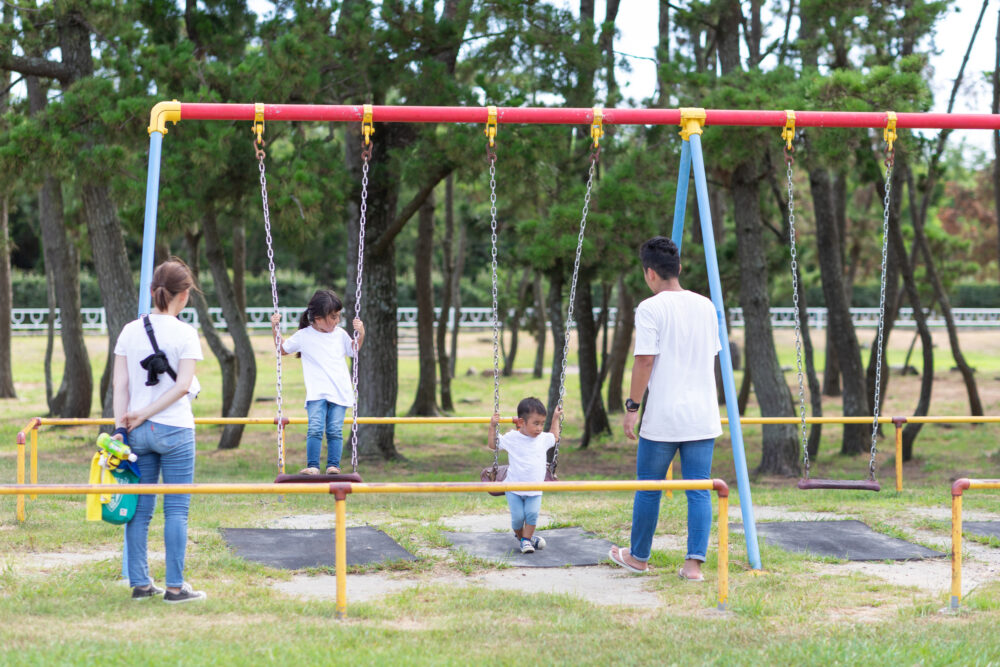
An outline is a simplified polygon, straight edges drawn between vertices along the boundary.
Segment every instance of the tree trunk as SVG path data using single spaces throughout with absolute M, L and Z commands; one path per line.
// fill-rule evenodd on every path
M 524 313 L 528 290 L 531 286 L 532 274 L 530 268 L 524 270 L 518 287 L 516 301 L 513 314 L 509 319 L 509 325 L 511 336 L 509 349 L 504 359 L 505 360 L 502 375 L 506 377 L 513 375 L 516 356 L 518 349 L 518 343 L 520 323 Z
M 634 327 L 634 299 L 632 293 L 625 287 L 624 274 L 619 274 L 617 288 L 617 312 L 609 359 L 609 373 L 607 403 L 609 413 L 618 413 L 623 411 L 624 396 L 623 383 Z
M 610 424 L 601 398 L 602 388 L 597 359 L 599 330 L 594 321 L 591 283 L 589 275 L 580 273 L 576 295 L 575 316 L 576 325 L 579 375 L 581 402 L 584 418 L 584 440 L 588 440 L 591 433 L 610 433 Z
M 398 392 L 397 327 L 396 315 L 397 299 L 395 264 L 395 245 L 389 242 L 380 256 L 372 256 L 372 248 L 395 219 L 399 187 L 399 176 L 391 172 L 389 154 L 399 142 L 400 127 L 391 124 L 379 129 L 381 136 L 371 157 L 368 189 L 365 252 L 363 259 L 361 307 L 351 299 L 346 306 L 349 321 L 359 311 L 367 332 L 371 332 L 354 363 L 359 364 L 358 416 L 393 417 Z M 360 187 L 362 168 L 360 133 L 356 127 L 347 131 L 346 160 L 355 185 L 348 228 L 347 260 L 349 292 L 356 283 L 360 220 Z M 389 459 L 400 458 L 394 444 L 394 424 L 369 424 L 358 427 L 358 454 L 363 457 Z
M 808 302 L 802 285 L 801 272 L 796 276 L 799 287 L 799 303 L 800 307 L 799 320 L 802 349 L 810 399 L 811 411 L 811 417 L 823 417 L 821 388 L 817 377 L 814 359 L 814 350 L 811 338 L 808 313 Z M 822 424 L 815 423 L 810 426 L 807 444 L 809 456 L 814 459 L 818 455 L 819 445 L 821 440 Z
M 233 286 L 228 273 L 214 210 L 207 210 L 203 217 L 203 228 L 206 256 L 213 278 L 216 294 L 230 335 L 233 341 L 237 368 L 237 378 L 231 406 L 224 417 L 246 417 L 252 404 L 256 377 L 256 361 L 253 348 L 245 324 L 245 311 L 239 311 Z M 218 444 L 218 449 L 234 449 L 239 447 L 244 424 L 230 424 L 225 426 Z
M 560 266 L 549 275 L 550 285 L 547 301 L 547 309 L 554 342 L 554 346 L 547 403 L 548 411 L 550 416 L 559 399 L 560 391 L 560 379 L 562 375 L 562 363 L 566 332 L 562 312 L 561 289 L 563 280 Z
M 837 354 L 837 345 L 835 344 L 834 337 L 830 335 L 829 317 L 828 316 L 826 327 L 827 334 L 825 344 L 825 364 L 822 388 L 822 394 L 826 396 L 835 397 L 841 396 L 842 392 L 840 380 L 840 369 Z
M 191 291 L 191 301 L 197 313 L 201 326 L 201 332 L 213 354 L 219 363 L 222 380 L 222 407 L 221 414 L 227 414 L 231 411 L 237 380 L 237 362 L 235 354 L 225 344 L 215 327 L 208 309 L 208 305 L 204 296 L 200 291 Z M 199 249 L 201 234 L 189 231 L 185 231 L 185 238 L 189 253 L 188 262 L 197 284 L 199 280 L 200 268 L 200 254 Z
M 96 273 L 107 320 L 109 342 L 107 359 L 101 381 L 102 417 L 113 417 L 113 388 L 111 380 L 114 358 L 114 346 L 123 327 L 137 317 L 138 302 L 116 207 L 111 199 L 107 185 L 94 181 L 83 183 L 80 192 Z
M 9 217 L 9 199 L 6 195 L 0 198 L 0 342 L 0 389 L 0 398 L 16 398 L 13 376 L 11 350 L 11 335 L 12 287 L 8 223 Z M 0 105 L 1 109 L 6 105 Z
M 536 336 L 536 353 L 533 368 L 533 378 L 539 379 L 543 376 L 544 358 L 548 325 L 547 321 L 544 292 L 542 284 L 542 275 L 536 271 L 533 284 L 534 306 Z
M 842 402 L 844 416 L 867 416 L 867 394 L 864 370 L 861 363 L 860 350 L 845 294 L 843 279 L 844 274 L 839 252 L 818 252 L 824 297 L 827 307 L 827 338 L 835 348 L 843 381 Z M 833 215 L 833 199 L 830 175 L 824 167 L 813 166 L 808 170 L 817 232 L 817 245 L 821 248 L 840 248 L 840 241 L 836 221 Z M 850 455 L 868 451 L 866 424 L 844 424 L 841 453 Z
M 787 416 L 793 412 L 790 392 L 774 347 L 768 291 L 767 259 L 762 236 L 758 172 L 758 166 L 748 160 L 736 167 L 733 176 L 733 201 L 740 272 L 740 303 L 744 314 L 745 326 L 746 366 L 753 379 L 753 384 L 763 417 Z M 771 475 L 794 475 L 799 473 L 799 457 L 794 428 L 789 425 L 763 425 L 762 460 L 756 472 Z
M 463 224 L 459 224 L 459 239 L 457 252 L 455 257 L 452 292 L 453 296 L 453 306 L 455 314 L 454 326 L 451 333 L 449 358 L 450 362 L 451 377 L 455 378 L 457 363 L 457 343 L 460 330 L 460 313 L 462 305 L 460 286 L 461 277 L 464 270 L 466 244 L 467 240 L 467 227 Z
M 245 282 L 246 266 L 246 233 L 245 224 L 240 221 L 233 225 L 232 246 L 233 288 L 237 307 L 245 314 L 247 306 Z
M 992 175 L 995 211 L 997 219 L 998 247 L 998 262 L 1000 262 L 1000 130 L 993 131 L 994 162 Z M 992 90 L 992 114 L 1000 114 L 1000 11 L 998 11 L 998 23 L 995 42 L 995 58 L 994 69 L 991 74 Z
M 440 382 L 440 395 L 441 409 L 449 413 L 455 411 L 451 393 L 451 385 L 452 369 L 447 347 L 447 337 L 448 325 L 452 318 L 451 312 L 453 305 L 453 277 L 455 270 L 453 263 L 454 219 L 454 175 L 450 174 L 446 179 L 445 198 L 445 234 L 442 246 L 442 284 L 441 309 L 436 332 L 436 346 L 438 359 Z M 458 315 L 457 309 L 454 314 L 454 325 L 457 329 Z
M 436 373 L 434 351 L 434 313 L 432 271 L 432 264 L 428 259 L 433 256 L 435 203 L 432 193 L 419 209 L 418 235 L 416 249 L 417 260 L 414 264 L 415 285 L 417 304 L 417 319 L 419 362 L 418 384 L 414 401 L 409 411 L 409 416 L 438 416 L 436 401 Z

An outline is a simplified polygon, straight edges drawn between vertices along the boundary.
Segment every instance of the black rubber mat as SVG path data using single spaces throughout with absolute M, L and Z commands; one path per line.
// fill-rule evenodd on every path
M 1000 521 L 989 521 L 973 522 L 963 521 L 962 527 L 964 532 L 968 532 L 979 536 L 1000 538 Z
M 757 523 L 758 534 L 763 537 L 766 544 L 777 546 L 787 551 L 839 558 L 854 561 L 909 560 L 943 557 L 947 554 L 939 552 L 873 531 L 863 522 L 855 520 L 837 521 L 790 521 Z M 742 532 L 742 524 L 733 524 L 731 528 Z
M 462 532 L 445 532 L 445 537 L 457 548 L 471 555 L 491 561 L 502 562 L 515 567 L 539 567 L 592 566 L 608 560 L 608 552 L 614 544 L 578 527 L 565 528 L 538 530 L 535 534 L 545 539 L 547 547 L 529 554 L 521 554 L 518 540 L 511 531 L 482 533 Z
M 335 534 L 333 529 L 256 529 L 220 528 L 221 532 L 228 545 L 236 554 L 244 559 L 283 569 L 297 570 L 313 567 L 333 567 L 335 563 Z M 399 560 L 418 560 L 415 556 L 404 549 L 385 533 L 370 526 L 346 528 L 347 564 L 353 566 Z

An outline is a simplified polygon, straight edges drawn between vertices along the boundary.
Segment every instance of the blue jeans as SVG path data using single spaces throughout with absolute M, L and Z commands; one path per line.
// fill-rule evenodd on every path
M 663 480 L 666 476 L 667 468 L 679 448 L 683 478 L 687 480 L 702 480 L 710 478 L 714 439 L 680 442 L 661 442 L 648 440 L 640 437 L 637 451 L 636 474 L 638 480 Z M 634 501 L 630 553 L 637 561 L 649 561 L 652 543 L 658 520 L 662 491 L 636 491 Z M 688 507 L 688 534 L 686 559 L 705 561 L 710 532 L 712 512 L 710 492 L 705 489 L 686 492 Z
M 307 401 L 306 406 L 308 418 L 307 441 L 307 467 L 319 468 L 319 462 L 324 432 L 327 439 L 327 467 L 334 466 L 340 467 L 343 444 L 342 429 L 347 406 L 342 406 L 323 399 L 311 401 Z
M 195 455 L 194 429 L 166 425 L 145 421 L 128 434 L 129 444 L 133 452 L 137 454 L 142 484 L 158 483 L 161 472 L 164 484 L 185 484 L 193 482 Z M 189 494 L 165 494 L 163 498 L 165 527 L 164 534 L 166 557 L 166 587 L 182 587 L 187 538 L 187 524 L 190 501 Z M 149 573 L 147 559 L 147 542 L 149 525 L 156 505 L 156 495 L 139 495 L 137 501 L 137 509 L 132 519 L 126 526 L 127 567 L 130 586 L 135 587 L 152 583 Z
M 522 529 L 525 524 L 533 526 L 537 525 L 542 495 L 526 496 L 522 496 L 516 493 L 506 492 L 505 495 L 510 509 L 511 517 L 511 526 L 514 531 L 518 531 Z

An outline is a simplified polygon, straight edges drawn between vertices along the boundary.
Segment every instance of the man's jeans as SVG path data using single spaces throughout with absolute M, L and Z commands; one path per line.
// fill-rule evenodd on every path
M 157 483 L 161 473 L 164 484 L 188 484 L 193 482 L 195 457 L 195 429 L 165 425 L 146 421 L 128 433 L 129 446 L 138 457 L 137 461 L 143 485 Z M 190 501 L 189 494 L 165 494 L 163 498 L 165 524 L 164 535 L 166 558 L 166 587 L 182 587 L 187 538 L 187 524 Z M 135 587 L 152 583 L 149 573 L 147 559 L 147 541 L 149 525 L 156 505 L 156 495 L 138 495 L 136 513 L 126 527 L 127 565 L 130 586 Z
M 307 441 L 307 467 L 319 468 L 319 462 L 324 432 L 327 439 L 327 467 L 332 466 L 340 467 L 343 444 L 342 429 L 347 406 L 342 406 L 323 399 L 313 401 L 307 401 L 306 406 L 308 418 Z
M 639 437 L 635 475 L 638 480 L 663 480 L 674 454 L 679 448 L 683 479 L 688 480 L 704 480 L 710 478 L 714 439 L 680 442 L 661 442 L 649 440 Z M 648 561 L 657 524 L 662 491 L 636 491 L 634 501 L 630 553 L 638 561 Z M 688 534 L 686 559 L 705 561 L 710 531 L 712 513 L 710 492 L 706 490 L 685 491 L 688 504 Z

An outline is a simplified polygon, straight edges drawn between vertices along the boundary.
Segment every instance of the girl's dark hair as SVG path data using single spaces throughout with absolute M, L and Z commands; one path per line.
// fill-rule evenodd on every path
M 300 317 L 298 329 L 302 329 L 311 325 L 316 319 L 328 316 L 332 314 L 339 313 L 343 308 L 343 303 L 333 290 L 317 290 L 312 297 L 309 302 L 306 309 Z
M 526 419 L 532 414 L 537 414 L 544 417 L 548 414 L 545 405 L 537 397 L 528 397 L 521 400 L 517 407 L 517 415 L 519 419 Z
M 198 289 L 195 284 L 192 271 L 184 261 L 176 257 L 171 257 L 155 268 L 150 286 L 153 303 L 158 310 L 165 311 L 173 298 L 178 294 L 187 289 Z

